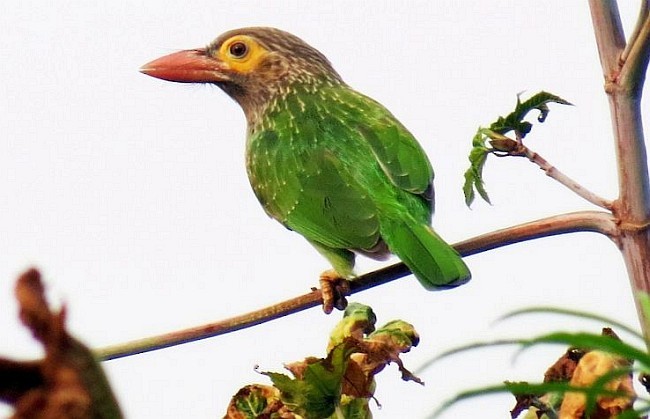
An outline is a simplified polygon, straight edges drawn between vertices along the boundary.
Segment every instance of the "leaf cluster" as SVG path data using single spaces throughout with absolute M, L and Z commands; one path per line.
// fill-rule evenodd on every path
M 555 332 L 527 339 L 496 341 L 472 344 L 446 352 L 435 360 L 468 350 L 498 345 L 518 345 L 523 349 L 542 344 L 560 344 L 569 346 L 565 353 L 546 371 L 543 382 L 535 383 L 507 381 L 501 384 L 465 391 L 445 403 L 433 416 L 438 415 L 452 405 L 466 399 L 494 393 L 509 392 L 515 396 L 516 403 L 511 413 L 512 418 L 536 419 L 631 418 L 643 418 L 650 410 L 650 400 L 640 398 L 635 392 L 632 382 L 633 374 L 640 372 L 640 379 L 646 376 L 645 372 L 650 370 L 650 355 L 643 349 L 622 341 L 610 328 L 604 328 L 602 334 L 586 333 Z M 606 320 L 602 317 L 577 311 L 543 308 L 521 310 L 509 316 L 540 312 L 562 314 L 600 320 Z M 629 333 L 632 329 L 610 319 L 608 323 L 618 326 Z M 632 335 L 643 343 L 643 336 L 633 331 Z
M 273 372 L 260 372 L 271 379 L 273 386 L 255 384 L 241 389 L 232 399 L 225 417 L 230 419 L 266 417 L 271 418 L 347 418 L 366 419 L 372 417 L 368 400 L 373 398 L 375 387 L 374 376 L 391 363 L 397 363 L 403 379 L 423 383 L 403 366 L 399 356 L 418 344 L 419 338 L 412 325 L 400 320 L 392 321 L 375 330 L 376 318 L 371 308 L 357 303 L 352 303 L 347 308 L 342 319 L 332 331 L 328 345 L 328 355 L 324 358 L 311 357 L 284 366 L 292 375 Z
M 536 121 L 543 123 L 546 119 L 550 111 L 548 103 L 556 103 L 566 105 L 571 105 L 571 103 L 551 93 L 541 91 L 522 103 L 518 94 L 515 109 L 504 117 L 500 116 L 497 120 L 490 124 L 489 128 L 479 127 L 472 141 L 472 148 L 469 155 L 470 167 L 464 174 L 465 181 L 463 188 L 466 205 L 470 206 L 475 199 L 477 192 L 483 200 L 490 203 L 483 179 L 483 170 L 489 154 L 494 154 L 498 156 L 522 156 L 522 139 L 531 132 L 533 124 L 524 119 L 533 110 L 540 111 Z M 505 135 L 514 131 L 515 140 Z

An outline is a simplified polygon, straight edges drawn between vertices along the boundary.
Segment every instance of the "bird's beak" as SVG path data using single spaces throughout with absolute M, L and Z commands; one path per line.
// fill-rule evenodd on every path
M 215 83 L 228 81 L 229 77 L 223 71 L 227 69 L 222 61 L 208 56 L 205 49 L 195 49 L 182 51 L 161 57 L 142 66 L 139 70 L 144 74 L 164 80 L 185 83 Z

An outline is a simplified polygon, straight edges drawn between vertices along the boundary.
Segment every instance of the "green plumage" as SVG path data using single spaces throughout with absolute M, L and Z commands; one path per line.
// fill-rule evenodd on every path
M 250 181 L 256 195 L 269 215 L 305 237 L 330 261 L 337 272 L 345 277 L 351 278 L 354 261 L 353 250 L 371 255 L 382 247 L 382 242 L 407 265 L 427 289 L 454 286 L 469 279 L 469 271 L 458 254 L 429 227 L 432 210 L 430 197 L 433 172 L 427 157 L 415 139 L 382 105 L 342 84 L 329 85 L 324 83 L 316 91 L 296 84 L 263 115 L 259 124 L 249 131 L 247 146 L 247 164 Z
M 243 28 L 224 33 L 207 47 L 173 53 L 146 64 L 140 71 L 155 77 L 178 82 L 216 84 L 239 103 L 245 113 L 248 125 L 246 156 L 248 174 L 255 194 L 268 214 L 290 229 L 300 233 L 326 257 L 341 276 L 352 279 L 355 252 L 381 259 L 393 252 L 403 261 L 427 289 L 456 286 L 468 280 L 471 274 L 458 254 L 430 228 L 433 203 L 433 171 L 426 155 L 409 131 L 382 105 L 348 87 L 321 53 L 293 35 L 273 28 Z

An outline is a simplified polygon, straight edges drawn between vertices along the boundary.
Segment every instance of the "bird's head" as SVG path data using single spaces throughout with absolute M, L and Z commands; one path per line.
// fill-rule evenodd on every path
M 320 82 L 343 83 L 325 56 L 299 38 L 287 32 L 272 28 L 256 27 L 237 29 L 224 33 L 206 47 L 181 51 L 159 58 L 144 65 L 139 71 L 150 76 L 170 81 L 189 83 L 212 83 L 220 87 L 240 104 L 250 123 L 261 113 L 271 100 L 288 93 L 297 85 L 317 88 Z

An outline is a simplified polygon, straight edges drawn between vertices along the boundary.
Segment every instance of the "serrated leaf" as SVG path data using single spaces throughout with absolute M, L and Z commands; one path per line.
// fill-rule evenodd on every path
M 345 338 L 352 337 L 358 340 L 363 339 L 363 336 L 374 331 L 376 321 L 376 317 L 372 309 L 368 306 L 358 303 L 353 302 L 348 305 L 344 312 L 344 317 L 335 327 L 330 334 L 330 338 L 327 350 L 329 351 L 336 346 L 342 343 Z
M 463 186 L 463 190 L 465 198 L 465 202 L 468 207 L 472 204 L 475 198 L 475 190 L 486 202 L 491 203 L 484 186 L 484 182 L 482 176 L 484 166 L 487 159 L 487 155 L 491 151 L 484 145 L 487 138 L 486 132 L 484 128 L 479 128 L 472 141 L 473 147 L 468 157 L 470 163 L 470 167 L 464 174 L 465 181 Z
M 271 379 L 275 387 L 280 390 L 282 402 L 293 412 L 307 419 L 312 419 L 326 418 L 333 414 L 341 396 L 342 382 L 352 351 L 347 344 L 342 344 L 335 347 L 325 359 L 310 359 L 301 371 L 302 376 L 293 378 L 284 374 L 269 372 L 261 372 Z
M 350 398 L 344 396 L 341 403 L 340 412 L 344 418 L 349 419 L 372 419 L 372 415 L 367 398 Z
M 275 388 L 271 386 L 256 384 L 251 384 L 240 389 L 231 399 L 224 419 L 254 419 L 260 417 L 272 417 L 271 415 L 276 413 L 283 407 L 280 401 L 280 392 Z
M 470 167 L 464 174 L 463 192 L 466 204 L 469 208 L 476 198 L 476 192 L 485 201 L 491 204 L 483 178 L 483 170 L 488 154 L 493 153 L 503 155 L 522 155 L 516 153 L 516 145 L 520 145 L 520 139 L 524 138 L 532 129 L 532 124 L 524 119 L 529 112 L 537 109 L 540 113 L 537 119 L 540 123 L 545 121 L 549 111 L 548 103 L 555 103 L 567 105 L 571 105 L 571 103 L 553 94 L 541 91 L 522 103 L 518 94 L 515 110 L 506 116 L 501 116 L 487 128 L 479 128 L 472 141 L 472 148 L 468 157 L 470 161 Z M 504 135 L 514 130 L 518 137 L 516 141 Z M 486 140 L 490 140 L 491 149 L 486 146 Z
M 237 410 L 248 418 L 256 418 L 263 412 L 267 405 L 266 400 L 259 392 L 251 392 L 245 397 L 241 397 L 236 399 L 235 404 Z
M 496 122 L 490 124 L 490 129 L 501 134 L 505 134 L 510 131 L 515 131 L 523 138 L 532 130 L 532 124 L 523 120 L 531 110 L 538 110 L 540 114 L 537 119 L 540 123 L 544 122 L 550 110 L 547 105 L 549 103 L 556 103 L 566 105 L 572 105 L 571 103 L 556 95 L 543 91 L 534 95 L 522 103 L 518 94 L 515 110 L 505 117 L 499 117 Z
M 404 380 L 410 380 L 422 384 L 421 380 L 405 368 L 400 358 L 401 354 L 407 352 L 419 343 L 419 337 L 412 324 L 399 320 L 394 320 L 375 330 L 376 316 L 370 307 L 356 303 L 351 303 L 346 310 L 343 318 L 336 326 L 331 334 L 326 358 L 307 357 L 302 361 L 285 364 L 285 368 L 294 376 L 272 372 L 260 372 L 270 378 L 277 393 L 272 407 L 281 406 L 282 412 L 266 408 L 261 416 L 266 417 L 266 412 L 279 412 L 285 415 L 296 415 L 304 419 L 319 418 L 335 418 L 372 419 L 368 403 L 375 391 L 375 375 L 392 363 L 397 364 Z M 240 400 L 241 409 L 233 419 L 246 419 L 253 413 L 263 407 L 263 402 L 256 397 Z M 240 411 L 244 411 L 249 416 L 241 416 Z

